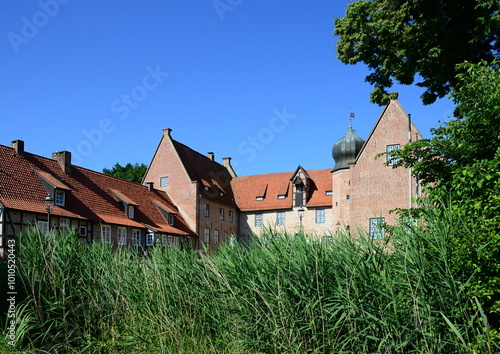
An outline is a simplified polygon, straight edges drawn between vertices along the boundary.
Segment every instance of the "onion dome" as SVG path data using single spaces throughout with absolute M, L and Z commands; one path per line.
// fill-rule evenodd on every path
M 349 167 L 349 162 L 353 162 L 364 144 L 365 140 L 358 136 L 350 123 L 348 128 L 344 136 L 339 140 L 335 144 L 332 149 L 332 156 L 335 161 L 335 165 L 333 171 Z

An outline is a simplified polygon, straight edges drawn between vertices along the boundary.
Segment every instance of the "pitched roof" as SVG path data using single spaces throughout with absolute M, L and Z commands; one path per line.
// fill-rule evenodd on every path
M 287 209 L 292 208 L 293 202 L 292 190 L 293 191 L 291 178 L 295 175 L 297 171 L 293 172 L 275 173 L 237 177 L 232 179 L 231 183 L 238 206 L 241 211 L 251 211 L 266 210 Z M 330 169 L 317 170 L 306 171 L 307 176 L 311 181 L 308 199 L 306 202 L 306 207 L 324 207 L 332 205 L 332 196 L 325 193 L 332 190 L 332 182 Z
M 47 194 L 39 176 L 48 181 L 57 188 L 63 188 L 67 190 L 66 199 L 66 206 L 54 206 L 51 213 L 57 216 L 90 220 L 96 222 L 102 222 L 144 228 L 143 224 L 149 225 L 162 232 L 183 235 L 194 234 L 179 214 L 174 226 L 170 226 L 156 206 L 153 201 L 158 201 L 172 210 L 178 210 L 165 193 L 157 190 L 150 190 L 145 186 L 79 167 L 74 165 L 71 174 L 65 174 L 59 163 L 54 160 L 25 152 L 22 156 L 15 153 L 14 149 L 0 145 L 0 201 L 6 208 L 37 213 L 46 213 L 44 200 Z M 128 218 L 117 196 L 137 206 L 133 220 Z
M 199 153 L 183 144 L 173 139 L 171 140 L 191 180 L 199 182 L 199 193 L 209 199 L 232 207 L 236 207 L 235 197 L 231 188 L 231 176 L 226 168 L 220 164 Z
M 292 172 L 285 172 L 283 173 L 275 173 L 237 177 L 232 179 L 231 183 L 238 206 L 241 211 L 284 209 L 292 208 L 291 181 Z M 278 195 L 282 195 L 285 190 L 287 191 L 284 199 L 278 199 Z M 263 197 L 263 200 L 257 200 L 257 197 Z
M 312 182 L 309 193 L 309 198 L 306 205 L 308 207 L 313 207 L 332 206 L 332 196 L 325 193 L 328 191 L 332 191 L 332 178 L 330 169 L 322 169 L 320 170 L 316 170 L 308 171 L 309 177 Z

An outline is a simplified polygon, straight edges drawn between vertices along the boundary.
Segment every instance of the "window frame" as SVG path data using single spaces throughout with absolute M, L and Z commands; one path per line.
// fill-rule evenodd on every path
M 210 215 L 210 205 L 208 203 L 204 203 L 204 217 L 209 217 Z
M 285 211 L 277 211 L 276 216 L 276 225 L 279 226 L 285 226 L 286 221 L 285 216 L 286 215 Z
M 321 223 L 325 223 L 325 209 L 319 208 L 320 209 L 316 209 L 315 214 L 315 223 L 319 224 Z
M 101 241 L 104 243 L 111 244 L 112 242 L 112 229 L 110 225 L 101 225 Z
M 37 226 L 39 230 L 42 235 L 47 235 L 49 231 L 49 226 L 48 221 L 42 220 L 38 220 L 37 222 Z
M 234 222 L 234 214 L 232 210 L 229 210 L 228 213 L 229 222 L 232 223 Z
M 127 215 L 129 219 L 134 219 L 135 217 L 135 206 L 133 205 L 128 205 L 128 211 Z
M 203 242 L 206 244 L 209 244 L 210 242 L 210 228 L 204 228 L 204 238 Z
M 137 229 L 133 229 L 132 232 L 132 246 L 137 247 L 139 247 L 141 244 L 141 230 Z
M 262 227 L 263 223 L 263 214 L 261 213 L 256 213 L 254 216 L 254 226 L 257 227 Z
M 169 185 L 169 176 L 164 176 L 160 177 L 160 187 L 168 187 Z
M 117 230 L 117 244 L 120 246 L 126 246 L 128 242 L 127 237 L 127 231 L 126 227 L 118 227 Z
M 383 217 L 377 217 L 375 218 L 370 218 L 369 221 L 369 235 L 372 240 L 379 240 L 384 238 L 385 236 L 385 227 L 383 226 L 385 223 L 385 218 Z
M 390 153 L 391 151 L 395 150 L 399 150 L 401 146 L 400 144 L 389 144 L 391 145 L 386 145 L 386 162 L 388 166 L 393 166 L 399 163 L 400 159 L 398 157 L 397 159 L 391 158 Z
M 155 241 L 155 237 L 154 233 L 150 232 L 149 232 L 147 233 L 146 234 L 146 246 L 149 247 L 154 246 Z
M 59 189 L 55 189 L 54 194 L 54 204 L 57 206 L 65 206 L 66 196 L 66 192 L 63 190 Z
M 220 208 L 219 217 L 220 220 L 223 221 L 224 221 L 225 216 L 225 212 L 224 208 Z
M 214 244 L 219 244 L 219 240 L 220 232 L 218 229 L 214 229 L 213 232 Z

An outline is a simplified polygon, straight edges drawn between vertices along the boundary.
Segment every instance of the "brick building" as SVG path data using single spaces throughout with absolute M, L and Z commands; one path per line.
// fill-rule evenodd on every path
M 295 171 L 237 177 L 231 165 L 231 158 L 223 158 L 222 164 L 216 162 L 213 153 L 202 155 L 172 138 L 171 129 L 165 129 L 141 185 L 125 181 L 72 165 L 70 152 L 54 153 L 51 160 L 26 152 L 22 141 L 13 141 L 11 147 L 0 146 L 0 240 L 5 246 L 5 238 L 13 236 L 25 226 L 36 225 L 45 230 L 56 228 L 76 228 L 82 239 L 89 241 L 103 241 L 119 246 L 135 246 L 144 250 L 154 245 L 187 244 L 194 249 L 216 249 L 219 244 L 238 238 L 243 241 L 269 228 L 279 233 L 296 234 L 303 231 L 316 237 L 332 236 L 341 228 L 366 230 L 373 238 L 384 237 L 383 224 L 392 224 L 397 216 L 388 212 L 393 209 L 414 207 L 412 200 L 419 192 L 419 185 L 408 169 L 393 168 L 385 156 L 375 159 L 377 155 L 400 147 L 409 141 L 420 139 L 420 134 L 398 101 L 392 101 L 383 110 L 366 141 L 357 135 L 350 124 L 345 134 L 332 148 L 333 168 L 310 171 L 299 165 Z M 48 195 L 54 202 L 49 217 L 44 201 Z
M 420 139 L 420 134 L 398 101 L 392 101 L 383 110 L 366 141 L 358 136 L 350 124 L 345 135 L 333 146 L 332 153 L 335 163 L 333 168 L 309 171 L 299 165 L 295 171 L 289 172 L 237 177 L 230 164 L 230 158 L 224 158 L 222 165 L 216 162 L 212 152 L 205 156 L 172 139 L 170 128 L 165 130 L 144 179 L 144 183 L 158 183 L 160 189 L 168 194 L 192 229 L 200 236 L 199 248 L 203 244 L 211 248 L 233 236 L 244 240 L 269 227 L 279 233 L 297 234 L 302 229 L 309 235 L 330 236 L 341 228 L 366 230 L 373 238 L 384 237 L 383 224 L 395 222 L 395 215 L 388 212 L 393 209 L 413 207 L 412 199 L 418 194 L 418 185 L 408 169 L 396 168 L 386 164 L 386 157 L 375 159 L 375 155 L 399 148 L 411 140 Z
M 116 247 L 137 247 L 138 251 L 145 251 L 153 245 L 179 245 L 183 242 L 193 243 L 196 236 L 166 193 L 147 186 L 126 181 L 76 166 L 71 164 L 71 154 L 66 151 L 54 153 L 51 159 L 32 154 L 24 150 L 24 142 L 16 139 L 9 148 L 0 144 L 0 252 L 5 247 L 7 239 L 14 236 L 25 228 L 38 226 L 42 232 L 57 229 L 75 229 L 83 242 L 101 241 L 112 244 Z

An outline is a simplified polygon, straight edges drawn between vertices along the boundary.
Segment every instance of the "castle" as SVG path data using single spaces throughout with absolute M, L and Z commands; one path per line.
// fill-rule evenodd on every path
M 171 129 L 165 129 L 141 185 L 125 181 L 72 165 L 70 152 L 56 152 L 50 159 L 27 153 L 21 140 L 13 141 L 11 147 L 0 146 L 0 232 L 2 247 L 24 227 L 37 224 L 42 230 L 58 228 L 75 228 L 81 238 L 89 242 L 102 241 L 118 246 L 135 246 L 143 250 L 153 246 L 186 245 L 196 250 L 213 249 L 234 238 L 244 241 L 261 234 L 263 229 L 272 228 L 276 233 L 303 234 L 313 237 L 332 237 L 339 229 L 364 230 L 374 239 L 384 237 L 384 225 L 394 223 L 396 216 L 389 210 L 414 207 L 413 200 L 419 193 L 419 185 L 409 170 L 401 167 L 393 168 L 394 161 L 387 160 L 386 156 L 375 158 L 378 154 L 397 149 L 410 141 L 421 139 L 420 133 L 398 101 L 394 100 L 385 107 L 366 140 L 358 136 L 350 124 L 344 136 L 332 146 L 332 167 L 319 170 L 308 170 L 300 165 L 294 171 L 237 177 L 231 165 L 231 157 L 222 158 L 222 163 L 216 163 L 214 153 L 204 155 L 173 139 Z

